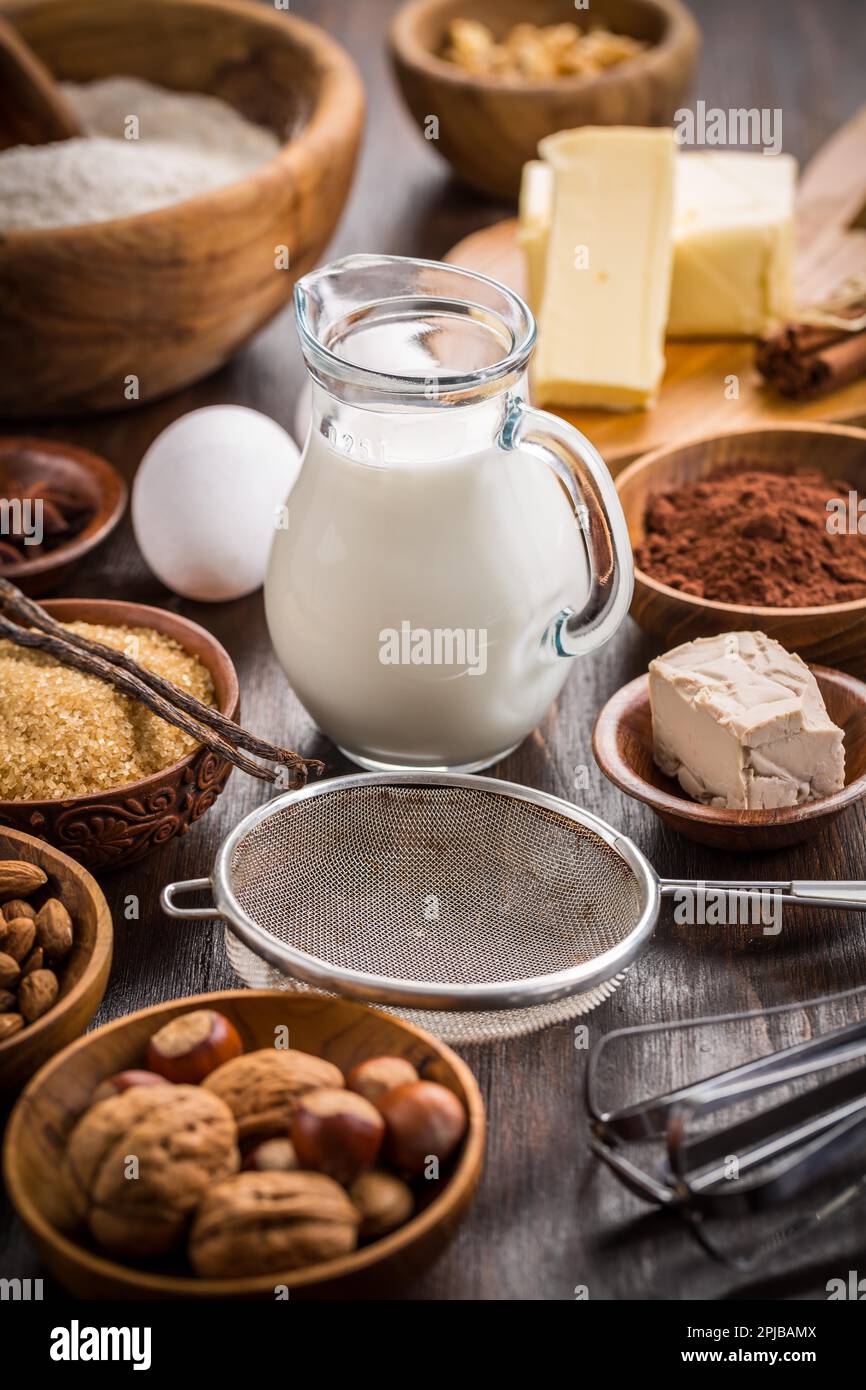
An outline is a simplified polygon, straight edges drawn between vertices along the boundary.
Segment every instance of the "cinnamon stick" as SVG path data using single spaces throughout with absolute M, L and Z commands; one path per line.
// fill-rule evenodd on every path
M 807 398 L 838 389 L 866 374 L 866 330 L 847 331 L 843 328 L 800 323 L 787 325 L 774 334 L 758 341 L 756 352 L 756 367 L 765 380 L 783 396 L 793 399 Z M 864 304 L 852 307 L 852 319 L 863 312 Z

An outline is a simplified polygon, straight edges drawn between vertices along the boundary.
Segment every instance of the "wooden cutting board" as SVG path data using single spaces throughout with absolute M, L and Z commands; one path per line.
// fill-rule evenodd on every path
M 667 367 L 658 402 L 651 410 L 620 414 L 595 410 L 557 410 L 591 438 L 615 473 L 640 453 L 694 436 L 782 422 L 813 421 L 855 424 L 866 423 L 866 377 L 828 395 L 803 402 L 786 401 L 767 388 L 754 368 L 754 342 L 732 339 L 669 341 L 666 348 Z M 817 302 L 853 273 L 866 273 L 866 105 L 819 152 L 803 171 L 798 192 L 796 286 L 799 303 Z M 474 233 L 457 244 L 444 259 L 490 276 L 525 294 L 524 262 L 517 240 L 517 219 L 510 219 Z M 727 384 L 732 376 L 738 378 L 739 397 L 729 399 Z

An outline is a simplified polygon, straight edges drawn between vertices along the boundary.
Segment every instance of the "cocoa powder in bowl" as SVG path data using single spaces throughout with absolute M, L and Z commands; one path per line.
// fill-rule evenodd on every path
M 712 601 L 762 607 L 802 607 L 821 606 L 866 598 L 866 536 L 853 527 L 842 531 L 828 529 L 828 500 L 841 499 L 847 504 L 852 485 L 844 480 L 833 480 L 817 470 L 785 474 L 766 471 L 744 464 L 727 466 L 700 480 L 651 497 L 646 509 L 644 542 L 636 548 L 636 564 L 647 574 L 672 588 Z

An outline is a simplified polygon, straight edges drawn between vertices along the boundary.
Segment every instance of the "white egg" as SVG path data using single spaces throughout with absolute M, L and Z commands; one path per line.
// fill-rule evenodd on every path
M 211 602 L 231 600 L 255 591 L 263 582 L 269 553 L 281 510 L 300 470 L 300 453 L 291 436 L 271 418 L 242 406 L 218 405 L 198 409 L 174 421 L 151 444 L 139 466 L 132 492 L 132 519 L 136 540 L 149 566 L 165 585 L 186 598 Z

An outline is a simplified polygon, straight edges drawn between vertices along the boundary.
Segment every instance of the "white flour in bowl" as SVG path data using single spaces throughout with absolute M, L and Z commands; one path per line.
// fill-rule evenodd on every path
M 281 144 L 271 131 L 247 121 L 229 103 L 203 94 L 169 91 L 134 77 L 114 77 L 85 85 L 61 84 L 87 133 L 86 137 L 37 146 L 16 146 L 0 152 L 0 230 L 61 226 L 94 222 L 149 211 L 238 180 L 276 155 Z

